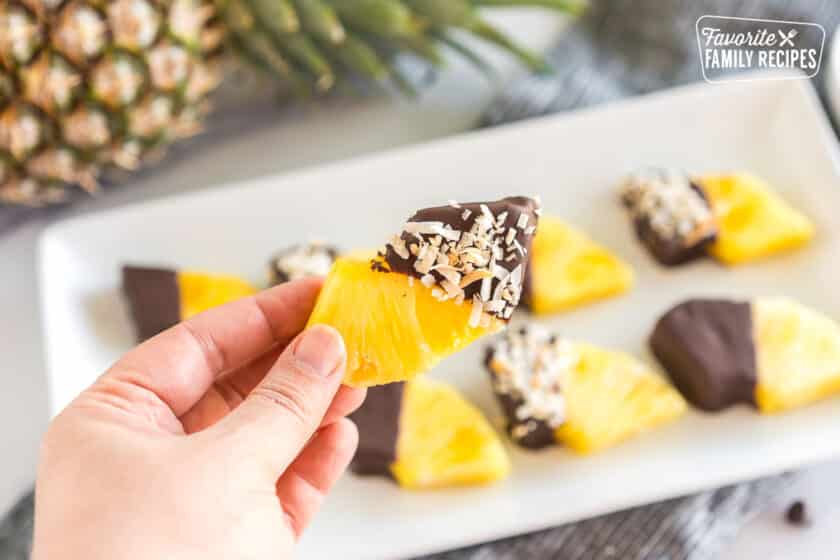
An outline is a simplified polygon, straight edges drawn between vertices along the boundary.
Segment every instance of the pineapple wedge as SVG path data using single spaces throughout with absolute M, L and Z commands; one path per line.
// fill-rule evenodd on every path
M 139 342 L 149 338 L 187 318 L 213 307 L 253 294 L 257 291 L 252 285 L 237 277 L 150 267 L 124 266 L 122 272 L 123 291 L 126 297 Z
M 762 412 L 775 413 L 811 403 L 826 397 L 840 393 L 840 325 L 824 315 L 789 299 L 759 299 L 753 303 L 754 334 L 756 345 L 758 372 L 758 383 L 756 389 L 756 403 Z
M 686 411 L 687 405 L 679 393 L 641 361 L 625 353 L 606 350 L 584 343 L 574 343 L 579 358 L 568 379 L 565 388 L 567 399 L 567 420 L 556 429 L 555 434 L 557 439 L 575 452 L 583 454 L 593 453 L 617 444 L 633 436 L 677 419 Z
M 783 298 L 760 298 L 750 302 L 698 299 L 685 301 L 673 307 L 658 321 L 651 338 L 652 350 L 688 400 L 705 411 L 718 411 L 740 403 L 752 404 L 764 413 L 774 413 L 809 404 L 826 397 L 840 393 L 840 325 L 833 320 L 792 300 Z
M 338 259 L 328 275 L 310 320 L 310 325 L 325 324 L 335 328 L 343 335 L 348 354 L 345 383 L 356 388 L 407 380 L 428 370 L 446 356 L 463 348 L 480 337 L 497 331 L 505 325 L 520 302 L 534 234 L 537 228 L 539 210 L 537 201 L 526 197 L 509 197 L 497 201 L 461 204 L 452 202 L 444 206 L 420 209 L 404 224 L 401 232 L 393 236 L 382 251 L 372 258 L 354 254 Z
M 343 336 L 348 355 L 344 383 L 355 387 L 379 385 L 408 379 L 433 367 L 444 357 L 465 347 L 480 337 L 500 330 L 504 324 L 495 318 L 486 326 L 470 327 L 471 306 L 448 302 L 440 302 L 432 296 L 431 290 L 410 276 L 372 269 L 370 258 L 357 255 L 337 259 L 325 283 L 309 321 L 309 325 L 326 324 L 336 328 Z
M 446 384 L 420 376 L 406 383 L 396 454 L 398 458 L 391 467 L 393 475 L 402 487 L 410 489 L 428 489 L 455 486 L 491 484 L 507 477 L 511 468 L 510 461 L 501 440 L 480 411 L 468 402 L 453 388 Z
M 490 374 L 494 390 L 507 418 L 507 430 L 514 442 L 523 447 L 536 449 L 560 443 L 581 454 L 592 453 L 614 445 L 639 433 L 674 420 L 684 413 L 687 405 L 678 392 L 640 361 L 624 353 L 606 350 L 589 344 L 563 339 L 535 325 L 530 325 L 507 333 L 489 347 L 485 363 Z
M 599 300 L 619 295 L 631 288 L 633 281 L 633 273 L 630 267 L 606 249 L 593 241 L 583 232 L 554 217 L 543 215 L 532 246 L 532 253 L 524 297 L 526 305 L 536 314 L 546 314 L 559 312 Z
M 713 256 L 729 266 L 753 261 L 801 247 L 813 238 L 815 227 L 809 219 L 789 205 L 762 180 L 750 174 L 737 174 L 700 177 L 699 181 L 710 200 L 719 225 L 718 238 L 709 250 Z

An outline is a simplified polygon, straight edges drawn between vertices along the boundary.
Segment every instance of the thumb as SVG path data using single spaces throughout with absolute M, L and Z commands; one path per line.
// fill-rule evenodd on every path
M 222 431 L 235 434 L 238 439 L 237 448 L 264 464 L 275 476 L 285 471 L 305 446 L 322 421 L 341 383 L 345 371 L 346 353 L 342 337 L 335 329 L 321 324 L 302 332 L 283 352 L 262 381 L 230 415 L 217 425 Z

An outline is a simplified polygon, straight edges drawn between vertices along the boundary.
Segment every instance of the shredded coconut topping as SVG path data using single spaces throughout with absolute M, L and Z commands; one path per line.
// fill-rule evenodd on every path
M 469 324 L 473 327 L 488 326 L 492 315 L 505 320 L 510 318 L 520 299 L 524 277 L 524 263 L 511 264 L 527 255 L 525 239 L 534 235 L 536 226 L 529 213 L 506 209 L 495 216 L 487 204 L 481 204 L 475 213 L 450 200 L 449 207 L 464 211 L 454 213 L 461 218 L 454 226 L 440 221 L 408 221 L 400 234 L 393 236 L 387 245 L 397 257 L 405 261 L 411 260 L 413 269 L 423 285 L 432 289 L 432 295 L 441 301 L 453 300 L 458 303 L 469 301 L 472 307 Z
M 270 264 L 270 275 L 272 283 L 284 282 L 312 276 L 324 276 L 329 272 L 338 252 L 321 242 L 314 241 L 309 243 L 296 246 L 286 250 L 272 258 Z
M 687 175 L 672 169 L 647 169 L 632 175 L 626 180 L 622 188 L 622 199 L 629 209 L 634 219 L 644 220 L 660 236 L 666 239 L 678 239 L 688 247 L 712 233 L 715 227 L 714 217 L 708 204 L 698 192 L 693 188 Z
M 515 439 L 522 439 L 537 427 L 536 421 L 543 422 L 553 429 L 565 422 L 566 412 L 566 403 L 564 395 L 564 386 L 571 369 L 575 367 L 579 359 L 571 343 L 539 327 L 533 325 L 514 331 L 509 331 L 491 346 L 488 367 L 492 374 L 494 390 L 500 394 L 509 396 L 518 403 L 516 410 L 516 424 L 510 433 Z

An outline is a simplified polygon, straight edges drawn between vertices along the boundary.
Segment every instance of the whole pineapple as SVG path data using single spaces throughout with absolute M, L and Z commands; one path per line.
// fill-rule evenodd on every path
M 223 55 L 233 52 L 301 92 L 330 90 L 342 76 L 352 74 L 378 81 L 391 80 L 406 88 L 393 58 L 406 51 L 435 65 L 441 64 L 440 44 L 449 46 L 479 65 L 483 63 L 450 31 L 458 28 L 509 50 L 533 69 L 542 69 L 542 60 L 519 48 L 477 15 L 478 5 L 531 5 L 572 12 L 581 5 L 574 0 L 0 0 L 0 203 L 38 205 L 63 201 L 74 184 L 94 193 L 100 169 L 113 166 L 131 170 L 173 142 L 198 132 L 208 109 L 207 96 L 222 80 Z

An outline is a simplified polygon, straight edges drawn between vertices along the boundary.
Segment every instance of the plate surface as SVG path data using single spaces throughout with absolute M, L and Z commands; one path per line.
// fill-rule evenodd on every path
M 41 247 L 42 307 L 52 408 L 57 412 L 134 342 L 118 293 L 119 267 L 123 262 L 156 263 L 239 274 L 261 283 L 267 257 L 278 248 L 313 237 L 340 242 L 345 248 L 378 246 L 414 209 L 447 201 L 489 199 L 512 193 L 541 194 L 546 210 L 581 226 L 632 264 L 638 280 L 631 294 L 545 321 L 564 334 L 634 353 L 653 363 L 644 343 L 656 317 L 673 303 L 691 296 L 788 295 L 840 318 L 840 212 L 840 182 L 836 144 L 810 85 L 804 81 L 759 81 L 692 86 L 586 111 L 528 122 L 321 168 L 133 206 L 57 224 L 44 234 Z M 763 418 L 745 407 L 714 416 L 692 412 L 679 422 L 590 458 L 578 458 L 560 449 L 531 454 L 508 446 L 515 466 L 511 478 L 493 487 L 417 493 L 401 491 L 387 481 L 345 476 L 302 543 L 301 559 L 403 558 L 512 535 L 785 470 L 840 455 L 840 398 L 783 416 Z M 819 236 L 805 251 L 729 271 L 709 261 L 668 271 L 655 265 L 632 236 L 628 220 L 616 200 L 616 186 L 626 172 L 644 164 L 679 166 L 691 171 L 752 170 L 769 180 L 789 201 L 815 219 Z M 499 416 L 479 360 L 481 343 L 444 361 L 433 375 L 453 381 L 492 418 Z M 282 157 L 282 147 L 268 147 L 266 157 Z

